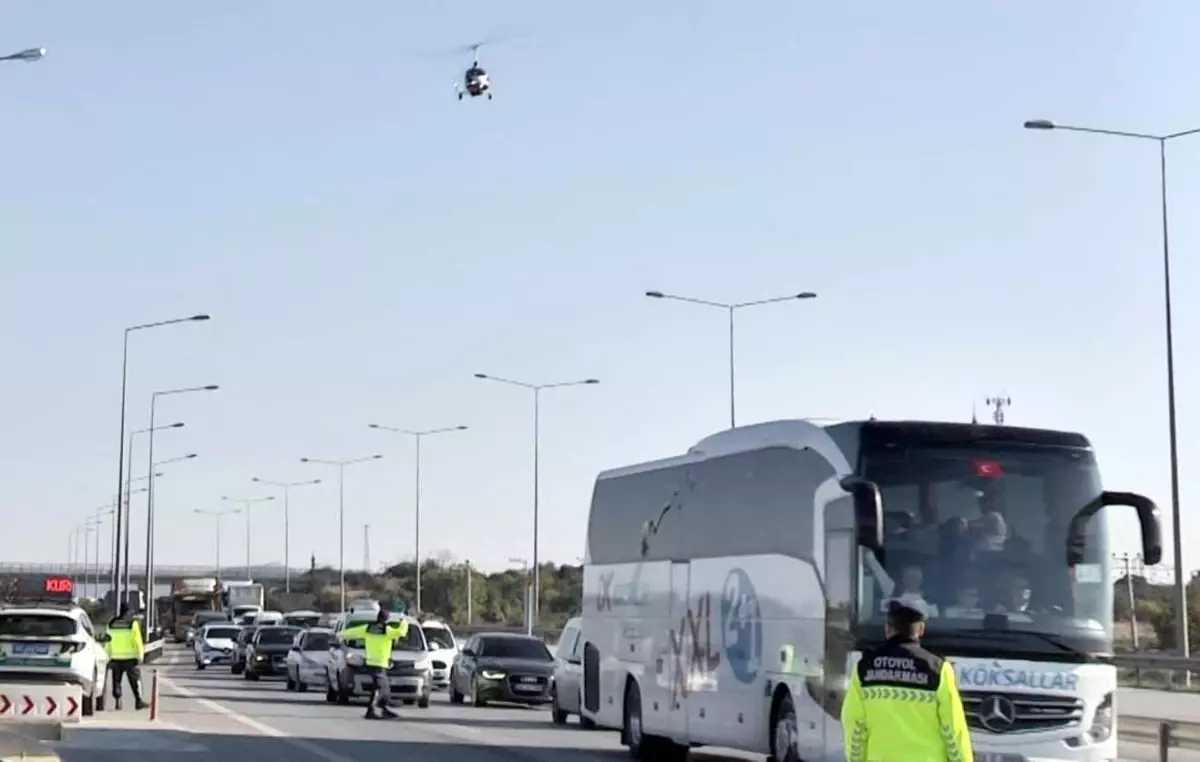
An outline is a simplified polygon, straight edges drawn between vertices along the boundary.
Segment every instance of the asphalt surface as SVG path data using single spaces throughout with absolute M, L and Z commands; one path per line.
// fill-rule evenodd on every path
M 450 705 L 444 693 L 436 693 L 429 709 L 399 706 L 400 719 L 373 721 L 363 719 L 365 704 L 342 706 L 326 703 L 323 692 L 286 693 L 281 680 L 250 682 L 231 675 L 227 667 L 196 671 L 188 653 L 173 650 L 160 666 L 160 720 L 152 726 L 140 711 L 106 712 L 68 732 L 66 740 L 56 746 L 63 762 L 126 762 L 135 751 L 139 762 L 372 762 L 398 758 L 408 762 L 609 762 L 629 759 L 615 732 L 582 730 L 574 719 L 565 727 L 553 726 L 548 710 L 504 706 L 483 708 Z M 762 760 L 761 756 L 696 753 L 697 762 Z
M 248 682 L 220 667 L 196 672 L 187 653 L 173 649 L 157 667 L 160 677 L 160 720 L 151 725 L 144 712 L 108 711 L 69 731 L 56 750 L 62 762 L 127 762 L 135 752 L 139 762 L 372 762 L 397 757 L 407 762 L 613 762 L 629 758 L 612 731 L 583 731 L 574 719 L 565 727 L 552 726 L 547 710 L 501 707 L 476 708 L 450 705 L 444 693 L 436 694 L 430 709 L 399 706 L 400 720 L 366 721 L 362 705 L 342 706 L 327 704 L 323 692 L 287 693 L 279 681 Z M 1159 759 L 1156 748 L 1150 744 L 1122 743 L 1119 759 L 1139 762 Z M 691 756 L 696 762 L 763 761 L 760 756 L 699 750 Z M 1171 759 L 1180 762 L 1200 762 L 1200 752 L 1173 749 Z M 1173 693 L 1167 699 L 1179 701 Z

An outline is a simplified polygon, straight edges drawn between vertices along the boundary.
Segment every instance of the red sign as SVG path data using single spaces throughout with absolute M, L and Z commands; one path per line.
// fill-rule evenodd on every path
M 72 696 L 67 696 L 68 709 L 65 715 L 70 716 L 76 716 L 79 706 L 79 702 Z
M 57 594 L 73 594 L 73 583 L 70 577 L 48 577 L 45 581 L 45 592 Z
M 0 715 L 4 715 L 8 714 L 13 705 L 9 698 L 5 695 L 0 695 Z
M 36 705 L 33 699 L 27 695 L 22 696 L 24 702 L 24 706 L 21 712 L 22 715 L 28 715 L 34 710 Z

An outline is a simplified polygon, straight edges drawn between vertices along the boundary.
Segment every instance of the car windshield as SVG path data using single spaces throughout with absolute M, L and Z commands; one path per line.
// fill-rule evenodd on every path
M 553 657 L 542 642 L 534 638 L 506 637 L 502 638 L 484 638 L 480 640 L 478 656 L 493 658 L 508 658 L 552 661 Z
M 1008 630 L 1066 634 L 1105 639 L 1112 635 L 1111 562 L 1103 514 L 1089 523 L 1084 562 L 1072 569 L 1066 563 L 1067 528 L 1072 517 L 1100 494 L 1100 481 L 1091 451 L 1082 448 L 982 443 L 966 445 L 904 446 L 864 454 L 864 475 L 880 486 L 885 514 L 886 551 L 883 563 L 867 555 L 859 617 L 881 627 L 886 600 L 904 596 L 921 600 L 929 611 L 928 632 L 932 638 L 942 631 L 982 628 L 1002 615 Z
M 218 639 L 236 639 L 240 633 L 239 628 L 229 627 L 211 627 L 205 630 L 204 637 L 209 640 Z
M 314 632 L 309 634 L 305 642 L 304 650 L 311 651 L 328 651 L 333 642 L 333 637 L 330 633 L 318 632 Z
M 47 637 L 66 637 L 73 636 L 77 630 L 76 622 L 69 617 L 50 614 L 1 614 L 0 619 L 0 636 Z
M 266 645 L 282 645 L 292 643 L 299 628 L 289 627 L 267 627 L 258 631 L 255 643 Z
M 285 616 L 283 622 L 287 625 L 307 628 L 317 626 L 320 619 L 320 615 L 289 615 Z
M 441 627 L 426 627 L 424 630 L 425 636 L 431 648 L 440 649 L 453 649 L 456 645 L 453 637 L 449 630 Z

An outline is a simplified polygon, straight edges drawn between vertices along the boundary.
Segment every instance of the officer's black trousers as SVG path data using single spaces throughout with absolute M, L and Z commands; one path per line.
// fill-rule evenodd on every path
M 136 701 L 141 702 L 140 664 L 137 659 L 115 659 L 110 662 L 111 667 L 112 693 L 113 698 L 118 700 L 122 698 L 122 681 L 127 675 L 130 685 L 130 689 Z
M 368 704 L 368 710 L 372 711 L 376 708 L 386 708 L 391 706 L 391 698 L 390 683 L 386 668 L 374 667 L 368 667 L 367 672 L 372 676 L 372 689 Z

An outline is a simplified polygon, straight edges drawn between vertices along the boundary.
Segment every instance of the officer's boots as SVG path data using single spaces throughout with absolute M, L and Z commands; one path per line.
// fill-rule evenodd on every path
M 389 707 L 385 706 L 380 708 L 381 716 L 385 719 L 393 719 L 398 717 L 398 714 Z

